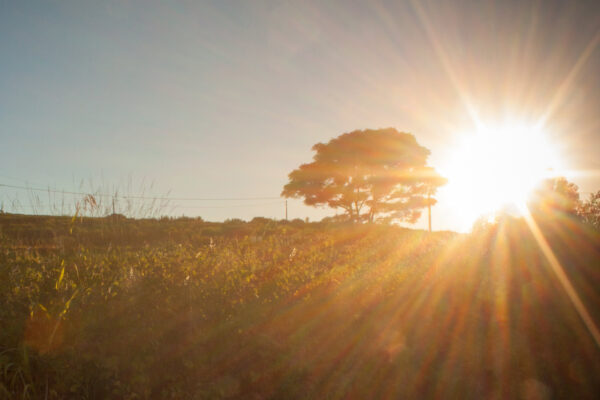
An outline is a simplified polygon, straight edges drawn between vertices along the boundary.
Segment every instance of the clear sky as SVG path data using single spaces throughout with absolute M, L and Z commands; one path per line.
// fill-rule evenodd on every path
M 432 150 L 430 164 L 441 169 L 461 133 L 474 129 L 473 114 L 486 121 L 504 120 L 537 121 L 544 116 L 544 131 L 559 147 L 562 159 L 583 192 L 600 190 L 600 7 L 598 1 L 313 1 L 168 1 L 0 1 L 0 183 L 40 185 L 73 190 L 81 179 L 118 185 L 129 180 L 155 182 L 151 193 L 187 197 L 278 197 L 290 171 L 312 158 L 311 145 L 356 129 L 390 127 L 415 134 L 418 142 Z M 283 218 L 283 206 L 262 201 L 173 202 L 175 215 L 199 215 L 208 220 L 261 216 Z M 434 212 L 434 229 L 465 229 L 442 193 Z M 289 216 L 316 219 L 331 213 L 325 210 L 313 210 L 294 200 L 289 202 Z M 14 190 L 0 187 L 0 197 L 6 200 L 16 195 Z

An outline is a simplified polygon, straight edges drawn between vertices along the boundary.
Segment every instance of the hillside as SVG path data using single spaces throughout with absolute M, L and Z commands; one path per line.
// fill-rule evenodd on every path
M 290 222 L 261 219 L 212 223 L 191 219 L 131 220 L 118 217 L 97 219 L 0 215 L 0 391 L 7 398 L 291 399 L 296 398 L 360 399 L 369 398 L 597 398 L 600 391 L 600 351 L 532 234 L 522 222 L 512 221 L 468 235 L 424 232 L 390 226 Z M 570 221 L 539 226 L 596 325 L 600 319 L 600 243 L 598 235 Z

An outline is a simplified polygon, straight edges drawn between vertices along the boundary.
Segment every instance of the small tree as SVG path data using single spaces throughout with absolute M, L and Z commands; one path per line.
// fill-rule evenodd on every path
M 413 223 L 419 218 L 422 209 L 436 202 L 431 196 L 435 194 L 437 188 L 445 183 L 445 179 L 439 176 L 433 168 L 426 166 L 429 150 L 419 145 L 412 134 L 399 132 L 393 128 L 374 130 L 358 130 L 340 135 L 326 143 L 316 143 L 312 149 L 316 152 L 311 163 L 303 164 L 289 174 L 289 182 L 285 185 L 282 193 L 284 197 L 304 198 L 304 203 L 313 206 L 326 206 L 343 209 L 350 220 L 374 222 L 378 218 L 401 220 Z
M 533 214 L 549 216 L 557 213 L 562 214 L 575 215 L 579 204 L 579 198 L 578 187 L 574 183 L 570 182 L 564 177 L 557 177 L 544 180 L 534 193 L 529 203 L 529 207 Z
M 584 222 L 590 225 L 599 230 L 600 230 L 600 189 L 596 192 L 591 194 L 590 195 L 587 201 L 582 201 L 580 205 L 577 210 L 578 215 L 581 217 Z

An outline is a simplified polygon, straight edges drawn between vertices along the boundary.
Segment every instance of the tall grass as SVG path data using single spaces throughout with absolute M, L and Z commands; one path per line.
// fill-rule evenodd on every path
M 126 181 L 116 184 L 110 184 L 101 178 L 99 182 L 92 178 L 77 181 L 68 192 L 49 187 L 44 191 L 40 191 L 40 186 L 25 184 L 26 189 L 15 191 L 9 188 L 4 188 L 0 198 L 1 210 L 6 213 L 18 213 L 36 215 L 72 216 L 77 215 L 81 217 L 101 217 L 113 214 L 118 214 L 133 218 L 155 218 L 172 213 L 172 207 L 168 198 L 168 193 L 156 195 L 154 182 L 149 182 L 143 179 L 136 184 L 131 176 Z M 74 194 L 70 192 L 75 192 L 81 194 Z

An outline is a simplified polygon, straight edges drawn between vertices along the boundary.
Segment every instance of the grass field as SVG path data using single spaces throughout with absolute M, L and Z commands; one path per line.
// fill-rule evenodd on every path
M 600 349 L 526 223 L 511 219 L 468 235 L 445 232 L 431 233 L 385 225 L 289 222 L 258 218 L 250 222 L 207 223 L 199 219 L 132 220 L 121 217 L 101 218 L 38 217 L 0 214 L 0 398 L 15 399 L 221 399 L 363 399 L 446 398 L 501 399 L 599 398 L 600 390 Z M 541 222 L 538 226 L 595 325 L 600 321 L 600 235 L 571 220 Z

